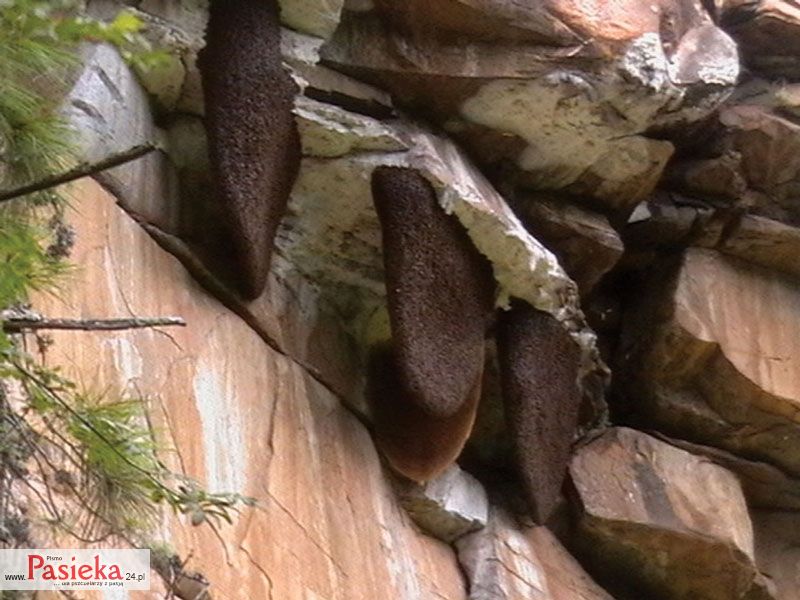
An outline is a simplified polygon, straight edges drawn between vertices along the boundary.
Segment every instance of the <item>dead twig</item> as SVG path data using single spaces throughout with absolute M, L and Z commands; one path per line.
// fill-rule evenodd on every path
M 112 331 L 117 330 L 175 326 L 186 326 L 185 320 L 179 317 L 135 318 L 87 319 L 51 318 L 27 315 L 23 317 L 9 316 L 2 323 L 2 329 L 7 333 L 18 333 L 23 331 L 48 330 Z
M 65 172 L 53 175 L 36 182 L 8 190 L 0 191 L 0 202 L 8 201 L 28 194 L 46 190 L 110 168 L 116 167 L 139 158 L 157 149 L 155 144 L 148 143 L 135 146 L 123 152 L 92 164 L 83 163 Z

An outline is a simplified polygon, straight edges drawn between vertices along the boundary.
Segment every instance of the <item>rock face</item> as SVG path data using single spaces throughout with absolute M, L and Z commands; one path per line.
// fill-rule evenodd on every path
M 722 131 L 715 141 L 721 149 L 725 149 L 727 156 L 735 157 L 737 163 L 733 172 L 749 192 L 746 199 L 756 214 L 793 224 L 800 223 L 800 216 L 792 201 L 800 180 L 800 164 L 796 156 L 800 126 L 769 107 L 743 103 L 725 108 L 719 115 L 719 121 Z M 737 199 L 746 191 L 735 187 L 731 194 Z
M 279 0 L 280 12 L 282 22 L 292 28 L 304 33 L 323 38 L 329 37 L 338 25 L 340 14 L 344 4 L 344 0 Z
M 248 299 L 259 297 L 266 283 L 274 238 L 298 169 L 300 157 L 299 139 L 291 110 L 296 87 L 281 65 L 278 9 L 275 3 L 256 0 L 212 1 L 207 34 L 207 43 L 198 60 L 202 78 L 205 102 L 205 120 L 208 133 L 212 188 L 207 227 L 203 232 L 212 239 L 200 241 L 214 263 L 221 262 L 224 266 L 217 269 L 224 280 L 234 268 L 233 285 Z
M 726 470 L 637 431 L 618 427 L 610 430 L 577 451 L 570 466 L 580 509 L 580 526 L 584 531 L 586 547 L 605 583 L 626 581 L 634 583 L 630 591 L 656 598 L 685 598 L 720 599 L 762 597 L 757 595 L 765 586 L 754 564 L 753 530 L 744 497 L 736 477 Z
M 742 0 L 716 0 L 722 25 L 736 40 L 741 48 L 745 63 L 754 70 L 779 78 L 784 77 L 796 79 L 800 74 L 796 59 L 800 52 L 800 8 L 793 0 L 758 0 L 754 2 Z
M 795 475 L 800 474 L 800 428 L 796 418 L 799 388 L 794 314 L 800 300 L 800 289 L 795 281 L 708 250 L 688 250 L 677 269 L 665 267 L 653 274 L 653 286 L 632 305 L 621 350 L 620 385 L 636 420 L 658 427 L 675 437 L 728 449 L 745 457 L 768 461 Z
M 797 86 L 754 78 L 739 87 L 720 111 L 697 132 L 697 137 L 668 168 L 664 182 L 672 197 L 662 193 L 658 199 L 649 198 L 646 218 L 643 211 L 626 233 L 626 239 L 633 246 L 659 247 L 693 245 L 715 249 L 773 269 L 794 275 L 798 272 L 794 254 L 800 219 L 795 200 L 800 186 L 800 165 L 797 160 L 799 124 L 796 110 L 800 103 Z
M 206 176 L 209 170 L 202 123 L 191 119 L 178 119 L 168 134 L 156 126 L 149 110 L 147 97 L 119 53 L 108 45 L 93 45 L 84 50 L 85 65 L 61 107 L 71 126 L 79 133 L 75 165 L 67 166 L 91 170 L 103 165 L 119 162 L 119 166 L 95 172 L 94 176 L 105 188 L 113 192 L 119 204 L 135 217 L 162 246 L 177 256 L 199 281 L 209 288 L 230 308 L 242 317 L 270 344 L 292 355 L 338 392 L 347 395 L 357 379 L 348 360 L 352 353 L 339 325 L 326 308 L 318 303 L 319 291 L 278 256 L 264 292 L 249 302 L 214 275 L 200 258 L 206 254 L 199 250 L 207 241 L 202 235 L 198 243 L 198 212 L 202 212 L 196 201 L 184 207 L 187 194 L 181 192 L 187 181 L 178 175 L 187 163 Z M 187 5 L 185 13 L 205 20 Z M 197 198 L 207 197 L 207 188 L 197 192 Z M 153 147 L 139 159 L 136 152 Z M 338 356 L 338 361 L 327 360 L 327 353 Z
M 397 486 L 400 502 L 415 522 L 425 531 L 446 542 L 451 543 L 469 533 L 486 527 L 488 516 L 488 498 L 482 485 L 473 477 L 454 464 L 439 477 L 423 485 L 418 485 L 398 482 Z
M 800 540 L 797 516 L 795 512 L 767 511 L 758 511 L 753 514 L 755 536 L 756 558 L 759 566 L 775 588 L 775 597 L 785 600 L 796 600 L 800 595 L 800 572 L 797 568 L 800 564 Z
M 187 328 L 109 333 L 57 332 L 45 360 L 69 366 L 69 374 L 91 386 L 94 382 L 152 400 L 151 413 L 166 445 L 176 449 L 165 457 L 179 470 L 199 480 L 212 491 L 237 491 L 260 498 L 260 508 L 243 514 L 219 541 L 208 528 L 192 527 L 184 517 L 171 520 L 159 534 L 193 558 L 190 565 L 211 581 L 211 596 L 299 598 L 466 598 L 453 549 L 418 532 L 397 502 L 366 430 L 339 402 L 334 395 L 292 359 L 271 349 L 246 323 L 197 286 L 177 260 L 159 248 L 98 184 L 86 179 L 74 187 L 69 221 L 76 227 L 77 241 L 71 259 L 81 265 L 80 275 L 61 291 L 60 300 L 48 295 L 36 299 L 35 306 L 44 313 L 64 316 L 181 315 L 187 322 Z
M 516 202 L 517 212 L 528 230 L 558 257 L 565 270 L 576 283 L 583 298 L 590 294 L 606 273 L 612 270 L 623 254 L 623 245 L 619 235 L 612 227 L 606 217 L 600 213 L 582 208 L 576 204 L 542 194 L 519 197 Z
M 594 583 L 575 560 L 567 552 L 550 531 L 543 527 L 523 528 L 516 526 L 506 513 L 494 510 L 485 529 L 462 538 L 457 543 L 459 557 L 471 581 L 469 600 L 571 600 L 579 598 L 583 600 L 611 600 L 611 596 Z
M 525 600 L 783 600 L 797 597 L 796 511 L 800 508 L 800 282 L 800 57 L 797 1 L 675 0 L 597 2 L 482 0 L 86 0 L 87 15 L 111 20 L 123 7 L 142 20 L 146 39 L 169 52 L 161 65 L 130 67 L 113 46 L 86 44 L 60 110 L 76 131 L 75 158 L 54 177 L 77 178 L 60 232 L 75 228 L 74 273 L 57 297 L 34 295 L 33 308 L 50 317 L 181 316 L 187 327 L 116 332 L 64 332 L 25 338 L 27 348 L 83 385 L 145 397 L 153 425 L 170 449 L 164 460 L 210 489 L 254 495 L 260 504 L 215 533 L 182 515 L 165 517 L 152 538 L 167 539 L 215 598 L 269 598 L 273 600 Z M 0 164 L 13 159 L 0 143 Z
M 340 26 L 320 53 L 327 63 L 387 88 L 400 103 L 426 113 L 466 146 L 480 162 L 509 181 L 542 189 L 566 189 L 592 198 L 608 209 L 625 209 L 651 192 L 674 148 L 669 142 L 646 137 L 647 129 L 700 118 L 707 115 L 736 81 L 739 66 L 734 42 L 716 27 L 698 2 L 675 0 L 644 5 L 638 2 L 582 3 L 559 0 L 524 4 L 496 0 L 480 1 L 437 0 L 400 5 L 378 1 L 370 11 L 345 11 Z

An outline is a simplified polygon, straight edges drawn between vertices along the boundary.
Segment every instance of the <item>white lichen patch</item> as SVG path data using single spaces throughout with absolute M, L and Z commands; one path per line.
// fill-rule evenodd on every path
M 345 0 L 279 0 L 281 20 L 285 25 L 300 32 L 317 36 L 321 38 L 327 38 L 331 36 L 338 25 L 342 8 Z
M 143 363 L 141 355 L 136 345 L 129 339 L 125 337 L 116 337 L 104 341 L 111 349 L 113 353 L 114 366 L 120 374 L 126 386 L 143 375 Z
M 728 87 L 736 85 L 740 72 L 740 65 L 736 42 L 722 30 L 712 25 L 708 24 L 690 30 L 682 39 L 679 47 L 669 62 L 668 68 L 671 80 L 675 83 L 684 85 L 702 83 Z
M 635 102 L 629 102 L 618 88 L 601 81 L 591 81 L 579 73 L 556 71 L 546 76 L 533 80 L 497 80 L 486 84 L 462 104 L 461 113 L 468 120 L 498 131 L 519 136 L 528 144 L 517 158 L 517 165 L 527 173 L 531 185 L 543 189 L 561 189 L 576 183 L 588 174 L 596 173 L 601 180 L 605 177 L 605 167 L 599 164 L 612 153 L 639 159 L 614 162 L 617 173 L 601 193 L 606 196 L 623 195 L 627 192 L 627 182 L 635 180 L 655 181 L 672 152 L 640 152 L 641 148 L 652 142 L 640 135 L 647 127 L 650 120 L 666 100 L 642 103 L 637 94 Z
M 304 156 L 329 157 L 336 157 L 355 152 L 392 152 L 406 150 L 407 146 L 391 128 L 377 119 L 352 113 L 341 108 L 302 97 L 298 97 L 294 108 Z
M 603 150 L 603 141 L 608 135 L 608 128 L 604 123 L 599 107 L 591 98 L 591 83 L 585 82 L 586 88 L 580 87 L 565 78 L 560 80 L 543 78 L 531 81 L 497 80 L 486 84 L 462 104 L 461 114 L 469 120 L 493 129 L 514 134 L 524 139 L 529 144 L 516 161 L 521 169 L 535 173 L 539 184 L 544 187 L 563 187 L 575 181 L 596 159 Z
M 460 115 L 469 121 L 505 135 L 517 136 L 527 144 L 514 159 L 528 184 L 537 189 L 565 189 L 573 193 L 590 195 L 604 201 L 612 208 L 632 203 L 651 192 L 672 153 L 672 146 L 666 142 L 650 139 L 645 135 L 652 127 L 682 120 L 696 120 L 705 116 L 723 100 L 738 76 L 738 62 L 735 47 L 726 34 L 711 24 L 688 32 L 671 58 L 666 55 L 660 35 L 656 32 L 648 32 L 631 41 L 618 58 L 599 71 L 588 72 L 558 68 L 534 78 L 491 78 L 460 105 Z

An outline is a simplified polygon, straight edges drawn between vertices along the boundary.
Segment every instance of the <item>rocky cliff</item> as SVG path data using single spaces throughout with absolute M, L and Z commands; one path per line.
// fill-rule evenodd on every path
M 62 111 L 79 135 L 79 155 L 67 171 L 86 175 L 70 184 L 67 218 L 76 235 L 70 258 L 78 267 L 56 296 L 39 295 L 33 307 L 43 315 L 89 318 L 179 315 L 186 328 L 55 333 L 41 360 L 64 368 L 76 381 L 144 396 L 156 430 L 174 450 L 163 460 L 213 491 L 241 492 L 258 500 L 224 528 L 194 527 L 186 515 L 164 518 L 158 532 L 183 558 L 198 582 L 167 581 L 179 598 L 302 600 L 572 600 L 577 599 L 800 600 L 800 107 L 800 5 L 792 0 L 517 1 L 493 0 L 211 0 L 87 0 L 86 13 L 102 20 L 127 7 L 146 23 L 145 34 L 169 59 L 135 75 L 113 46 L 88 43 Z

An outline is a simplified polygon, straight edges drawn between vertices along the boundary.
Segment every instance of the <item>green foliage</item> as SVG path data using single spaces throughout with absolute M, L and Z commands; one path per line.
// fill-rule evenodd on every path
M 171 472 L 157 457 L 167 449 L 160 447 L 147 418 L 145 401 L 138 398 L 117 398 L 110 394 L 94 394 L 81 390 L 56 369 L 44 367 L 18 347 L 12 346 L 0 353 L 0 379 L 19 381 L 25 390 L 23 406 L 13 412 L 5 402 L 0 407 L 8 413 L 5 430 L 0 426 L 0 458 L 6 445 L 18 448 L 19 436 L 25 437 L 30 452 L 45 462 L 36 461 L 42 481 L 59 474 L 70 493 L 58 503 L 42 497 L 42 503 L 52 525 L 84 541 L 92 542 L 118 537 L 137 545 L 146 538 L 158 514 L 158 505 L 166 505 L 176 513 L 187 515 L 193 525 L 230 523 L 239 506 L 255 506 L 254 499 L 234 493 L 212 493 L 202 489 L 191 479 Z
M 91 517 L 86 527 L 95 537 L 100 532 L 111 534 L 117 531 L 143 531 L 149 528 L 157 515 L 157 510 L 151 499 L 152 492 L 163 469 L 156 456 L 156 444 L 145 419 L 145 407 L 142 401 L 133 399 L 114 399 L 80 393 L 71 397 L 75 413 L 63 415 L 67 431 L 79 450 L 82 466 L 80 488 L 84 499 L 90 507 Z
M 235 494 L 206 492 L 190 479 L 170 472 L 158 458 L 161 451 L 147 417 L 145 401 L 135 398 L 123 398 L 81 390 L 56 369 L 43 367 L 14 339 L 3 330 L 0 316 L 0 417 L 0 494 L 9 494 L 11 479 L 24 483 L 40 500 L 49 523 L 85 542 L 95 542 L 116 536 L 138 545 L 145 538 L 162 504 L 188 517 L 193 524 L 229 522 L 238 505 L 252 505 L 254 500 Z M 57 110 L 71 71 L 77 67 L 76 46 L 83 40 L 112 42 L 137 69 L 156 65 L 164 55 L 151 51 L 140 35 L 142 23 L 132 12 L 122 12 L 108 24 L 78 16 L 74 0 L 0 0 L 0 189 L 11 189 L 56 173 L 69 163 L 72 147 L 71 132 Z M 53 290 L 69 267 L 48 243 L 54 235 L 41 221 L 42 205 L 49 205 L 59 216 L 63 202 L 57 190 L 46 190 L 0 204 L 0 311 L 24 304 L 30 291 Z M 14 382 L 23 390 L 23 399 L 12 406 L 4 392 L 4 383 Z M 57 500 L 52 493 L 55 488 L 61 489 Z M 0 514 L 0 526 L 9 516 Z
M 5 170 L 2 187 L 13 187 L 45 176 L 64 165 L 68 159 L 71 146 L 69 130 L 57 112 L 59 94 L 54 92 L 68 70 L 77 62 L 72 51 L 74 41 L 58 39 L 53 22 L 47 16 L 58 10 L 55 4 L 17 0 L 1 0 L 0 5 L 0 111 L 0 139 Z
M 69 270 L 69 266 L 57 257 L 50 255 L 45 246 L 47 235 L 43 228 L 31 223 L 24 210 L 8 207 L 0 211 L 0 310 L 23 303 L 30 291 L 54 290 L 59 277 Z M 9 349 L 12 344 L 7 335 L 2 329 L 2 318 L 0 318 L 0 353 Z
M 157 63 L 165 58 L 163 53 L 152 50 L 140 33 L 143 27 L 141 20 L 132 12 L 122 11 L 108 24 L 77 15 L 76 0 L 0 0 L 0 156 L 7 166 L 2 187 L 8 188 L 41 178 L 64 166 L 71 155 L 71 132 L 57 111 L 60 98 L 66 90 L 62 89 L 69 73 L 77 64 L 76 49 L 80 41 L 108 42 L 117 46 L 124 58 L 138 68 Z M 54 200 L 53 195 L 43 192 L 38 200 Z

